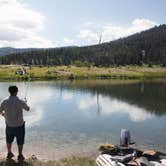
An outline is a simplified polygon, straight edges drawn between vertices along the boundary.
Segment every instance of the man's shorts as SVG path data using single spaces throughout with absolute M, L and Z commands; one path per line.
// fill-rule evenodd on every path
M 25 124 L 21 125 L 23 126 L 16 127 L 12 127 L 6 126 L 6 141 L 9 145 L 10 144 L 14 141 L 15 136 L 16 138 L 16 140 L 18 145 L 22 145 L 24 144 L 25 134 Z

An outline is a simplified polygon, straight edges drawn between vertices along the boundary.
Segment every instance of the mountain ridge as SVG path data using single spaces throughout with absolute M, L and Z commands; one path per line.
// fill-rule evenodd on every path
M 9 55 L 9 54 L 18 53 L 25 52 L 33 50 L 39 50 L 39 48 L 21 48 L 7 47 L 0 47 L 0 56 Z
M 21 63 L 40 65 L 38 64 L 44 65 L 48 64 L 55 65 L 69 65 L 76 61 L 92 63 L 97 66 L 98 66 L 120 65 L 135 64 L 140 65 L 141 63 L 156 64 L 166 64 L 166 25 L 164 24 L 141 32 L 131 35 L 127 37 L 122 38 L 112 41 L 104 43 L 89 46 L 75 47 L 68 47 L 52 48 L 36 50 L 32 50 L 25 52 L 9 54 L 8 58 L 2 57 L 0 59 L 1 64 L 23 64 Z

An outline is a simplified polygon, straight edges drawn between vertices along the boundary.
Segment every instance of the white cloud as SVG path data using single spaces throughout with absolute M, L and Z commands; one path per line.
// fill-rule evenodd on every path
M 78 108 L 81 110 L 86 110 L 87 109 L 95 106 L 97 102 L 95 97 L 91 98 L 93 97 L 90 97 L 83 99 L 79 101 Z
M 121 101 L 117 99 L 113 99 L 113 98 L 111 99 L 107 97 L 102 97 L 101 95 L 100 99 L 101 103 L 102 113 L 106 115 L 110 115 L 114 113 L 123 113 L 128 114 L 129 118 L 133 121 L 135 122 L 139 122 L 152 118 L 153 116 L 152 114 L 148 112 L 143 108 L 141 108 L 135 105 L 126 103 L 126 102 Z
M 159 24 L 153 21 L 146 19 L 141 19 L 137 18 L 136 20 L 135 18 L 129 26 L 117 26 L 109 23 L 109 24 L 102 25 L 99 27 L 100 26 L 95 26 L 95 24 L 91 22 L 86 22 L 88 23 L 83 24 L 82 28 L 77 36 L 79 39 L 83 40 L 84 44 L 86 42 L 88 42 L 91 44 L 97 44 L 97 43 L 99 40 L 100 34 L 102 34 L 102 41 L 106 42 L 107 41 L 111 41 L 120 38 L 125 37 L 131 35 L 135 33 L 141 32 L 141 31 L 149 29 Z
M 40 13 L 36 11 L 30 9 L 29 7 L 22 3 L 22 1 L 16 0 L 0 0 L 0 47 L 6 46 L 21 47 L 53 47 L 54 45 L 51 41 L 39 35 L 40 32 L 44 29 L 44 25 L 45 17 Z
M 69 38 L 64 38 L 64 44 L 66 45 L 70 45 L 68 46 L 74 45 L 74 40 Z
M 155 26 L 155 25 L 159 25 L 156 22 L 148 20 L 149 19 L 137 19 L 133 20 L 133 21 L 130 26 L 126 27 L 120 26 L 116 26 L 109 24 L 104 26 L 103 29 L 102 33 L 103 35 L 103 39 L 106 41 L 108 41 L 131 35 L 135 33 L 141 32 L 141 31 L 149 29 Z
M 58 41 L 58 43 L 54 43 L 41 35 L 41 32 L 45 30 L 44 27 L 46 18 L 40 12 L 33 10 L 22 0 L 0 0 L 0 47 L 8 46 L 17 47 L 54 47 L 58 45 L 62 46 L 75 45 L 85 45 L 98 44 L 101 33 L 103 42 L 109 41 L 130 35 L 137 32 L 148 29 L 158 24 L 156 22 L 146 19 L 142 18 L 142 19 L 138 18 L 133 20 L 129 26 L 120 26 L 114 25 L 110 23 L 106 23 L 101 25 L 99 23 L 91 22 L 86 22 L 83 24 L 81 26 L 78 33 L 74 37 L 69 34 L 70 38 L 66 37 L 62 37 L 62 40 Z
M 82 23 L 82 26 L 87 28 L 91 27 L 95 27 L 97 26 L 93 23 L 95 22 L 89 22 L 91 21 L 87 22 L 86 21 L 83 25 Z
M 65 91 L 67 92 L 63 92 L 62 97 L 63 100 L 71 100 L 73 97 L 73 93 L 69 92 Z
M 85 42 L 93 42 L 98 40 L 98 36 L 95 31 L 94 33 L 93 30 L 87 29 L 83 29 L 85 30 L 81 30 L 78 35 L 78 38 L 85 40 L 87 41 Z
M 102 115 L 110 116 L 114 114 L 127 114 L 132 121 L 136 122 L 140 122 L 145 120 L 148 119 L 152 118 L 153 116 L 152 114 L 147 112 L 146 110 L 135 105 L 129 104 L 125 102 L 121 101 L 117 99 L 107 97 L 103 97 L 101 94 L 99 97 L 99 105 L 101 112 Z M 96 97 L 87 97 L 87 98 L 80 100 L 78 104 L 78 108 L 81 110 L 87 110 L 96 106 L 97 106 L 97 101 Z

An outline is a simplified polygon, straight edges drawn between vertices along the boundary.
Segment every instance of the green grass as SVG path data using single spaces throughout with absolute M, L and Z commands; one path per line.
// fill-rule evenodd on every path
M 49 161 L 35 160 L 29 159 L 23 162 L 18 162 L 14 160 L 7 160 L 9 161 L 4 160 L 0 160 L 0 166 L 95 166 L 95 161 L 92 159 L 88 157 L 74 157 L 70 158 L 62 159 L 58 161 Z
M 166 68 L 164 67 L 156 66 L 149 68 L 151 67 L 145 66 L 132 66 L 112 67 L 83 67 L 67 66 L 47 67 L 32 67 L 31 69 L 28 67 L 23 67 L 27 70 L 27 74 L 22 76 L 17 74 L 16 75 L 16 70 L 24 68 L 21 66 L 12 65 L 8 66 L 2 66 L 1 64 L 0 69 L 0 80 L 3 81 L 9 81 L 14 80 L 12 81 L 21 80 L 28 80 L 30 76 L 31 80 L 47 80 L 64 79 L 68 79 L 71 74 L 73 74 L 76 80 L 77 79 L 136 79 L 157 78 L 166 78 Z

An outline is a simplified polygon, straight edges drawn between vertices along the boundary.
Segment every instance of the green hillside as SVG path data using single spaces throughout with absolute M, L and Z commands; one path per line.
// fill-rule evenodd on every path
M 6 56 L 0 57 L 0 64 L 22 64 L 43 65 L 65 65 L 76 64 L 79 66 L 86 66 L 93 65 L 97 66 L 126 65 L 140 65 L 145 64 L 154 65 L 152 64 L 166 66 L 166 25 L 160 25 L 160 26 L 135 34 L 131 36 L 106 43 L 103 43 L 98 45 L 79 47 L 69 47 L 55 48 L 36 50 L 20 53 L 14 53 Z

